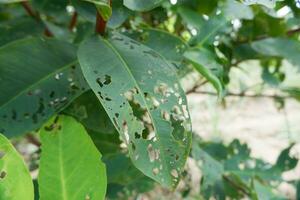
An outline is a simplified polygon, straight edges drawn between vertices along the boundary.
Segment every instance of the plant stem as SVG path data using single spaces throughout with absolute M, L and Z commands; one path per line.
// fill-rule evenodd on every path
M 37 15 L 32 9 L 27 1 L 25 1 L 21 2 L 22 5 L 24 9 L 25 9 L 29 16 L 34 17 L 32 18 L 37 18 Z
M 96 19 L 96 21 L 95 32 L 103 36 L 104 36 L 106 28 L 107 20 L 106 22 L 97 10 Z M 112 6 L 112 2 L 113 1 L 109 0 L 109 4 L 111 8 Z
M 253 94 L 237 93 L 228 92 L 226 95 L 227 96 L 241 97 L 252 98 L 274 98 L 274 99 L 278 98 L 285 99 L 292 98 L 294 97 L 288 96 L 273 95 L 263 94 Z M 189 91 L 186 93 L 190 94 L 194 93 L 195 94 L 202 94 L 214 96 L 217 96 L 218 94 L 214 92 L 204 91 L 193 91 L 191 92 Z
M 97 33 L 103 36 L 105 34 L 106 24 L 107 23 L 102 17 L 97 10 L 96 21 L 96 25 L 95 29 L 96 33 Z
M 37 12 L 34 11 L 29 4 L 28 1 L 22 1 L 21 4 L 28 14 L 30 16 L 33 18 L 35 18 L 39 23 L 41 20 Z M 53 35 L 49 29 L 45 26 L 45 29 L 44 34 L 49 37 L 52 37 Z
M 72 16 L 69 26 L 69 30 L 72 31 L 76 25 L 77 23 L 77 21 L 78 13 L 75 11 Z

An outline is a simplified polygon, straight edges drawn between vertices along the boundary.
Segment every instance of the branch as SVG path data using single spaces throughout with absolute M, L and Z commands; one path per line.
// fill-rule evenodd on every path
M 29 1 L 22 1 L 21 4 L 28 14 L 30 16 L 34 18 L 37 18 L 37 14 L 33 11 L 28 2 Z
M 41 145 L 41 143 L 34 135 L 30 134 L 28 134 L 27 133 L 26 138 L 28 141 L 30 143 L 38 147 L 42 146 Z
M 198 88 L 206 84 L 207 83 L 209 82 L 206 80 L 202 82 L 202 83 L 194 85 L 191 89 L 186 92 L 187 95 L 192 93 L 196 92 Z
M 107 23 L 102 17 L 97 10 L 96 22 L 96 26 L 95 29 L 96 33 L 97 33 L 103 36 L 105 34 L 106 24 Z
M 252 94 L 239 93 L 235 93 L 229 92 L 225 95 L 228 96 L 242 97 L 251 98 L 272 98 L 276 99 L 277 98 L 285 99 L 294 98 L 291 96 L 284 96 L 276 95 L 260 94 L 256 94 L 250 95 Z M 218 94 L 214 92 L 204 91 L 194 91 L 187 94 L 195 93 L 193 94 L 202 94 L 214 96 L 217 96 Z
M 238 41 L 236 42 L 239 44 L 249 43 L 250 42 L 257 41 L 265 39 L 269 37 L 268 35 L 259 35 L 261 36 L 257 36 L 257 37 L 252 39 L 252 40 L 247 39 Z M 286 31 L 286 33 L 284 33 L 288 36 L 291 36 L 297 33 L 300 33 L 300 26 L 299 28 L 293 29 Z
M 41 20 L 37 12 L 34 11 L 29 4 L 28 1 L 22 1 L 21 4 L 28 14 L 30 16 L 33 18 L 35 18 L 39 23 Z M 49 37 L 52 37 L 53 35 L 49 29 L 45 26 L 45 29 L 44 34 Z
M 72 16 L 69 26 L 69 30 L 72 31 L 76 25 L 77 23 L 77 21 L 78 13 L 75 11 Z
M 107 21 L 106 22 L 97 10 L 96 21 L 96 23 L 95 32 L 103 36 L 105 33 Z M 113 1 L 109 0 L 109 4 L 111 8 L 112 6 L 112 2 Z

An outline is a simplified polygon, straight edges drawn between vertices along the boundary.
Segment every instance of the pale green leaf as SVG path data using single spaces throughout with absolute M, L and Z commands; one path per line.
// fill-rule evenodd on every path
M 224 89 L 222 82 L 220 78 L 222 75 L 223 71 L 223 67 L 216 60 L 216 56 L 207 50 L 202 48 L 200 49 L 193 49 L 188 51 L 184 53 L 185 58 L 191 62 L 196 70 L 210 82 L 214 87 L 217 91 L 220 97 L 224 96 L 223 95 L 223 87 Z
M 38 176 L 40 200 L 48 200 L 52 199 L 59 200 L 76 200 L 95 199 L 100 200 L 105 198 L 107 180 L 106 179 L 106 170 L 104 165 L 101 160 L 101 155 L 82 125 L 72 118 L 64 116 L 59 116 L 59 118 L 53 119 L 42 129 L 40 134 L 42 145 L 42 151 L 41 155 L 39 177 Z
M 0 156 L 1 154 L 0 163 L 0 200 L 34 200 L 34 194 L 33 183 L 30 176 L 29 172 L 22 158 L 10 143 L 4 136 L 0 134 Z
M 69 104 L 73 99 L 85 91 L 88 87 L 82 75 L 80 68 L 76 67 L 76 49 L 73 45 L 60 41 L 52 39 L 46 39 L 30 38 L 28 39 L 19 40 L 1 47 L 0 50 L 0 89 L 1 93 L 0 100 L 0 131 L 7 136 L 13 136 L 37 129 L 55 113 L 59 111 Z
M 130 9 L 132 10 L 139 11 L 148 11 L 154 8 L 159 6 L 164 0 L 133 0 L 124 0 L 124 5 Z
M 190 120 L 185 96 L 181 88 L 177 79 L 176 73 L 166 60 L 153 50 L 129 38 L 117 33 L 111 33 L 107 39 L 96 36 L 90 38 L 83 42 L 79 49 L 78 56 L 84 75 L 90 86 L 97 96 L 125 143 L 128 147 L 131 158 L 136 167 L 142 171 L 146 175 L 167 186 L 175 186 L 178 182 L 181 171 L 187 158 L 189 152 L 191 136 L 190 133 Z
M 251 20 L 254 18 L 254 14 L 250 7 L 247 6 L 235 0 L 227 0 L 224 6 L 224 11 L 226 18 L 227 16 L 229 20 L 240 19 L 244 19 Z

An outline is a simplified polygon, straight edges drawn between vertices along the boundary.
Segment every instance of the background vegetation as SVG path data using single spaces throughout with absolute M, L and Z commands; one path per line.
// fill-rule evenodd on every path
M 226 125 L 218 130 L 218 118 L 213 117 L 198 125 L 196 118 L 209 113 L 217 117 L 217 108 L 221 106 L 226 109 L 235 101 L 240 102 L 245 98 L 254 99 L 262 98 L 257 108 L 246 104 L 246 108 L 263 110 L 271 98 L 274 102 L 274 107 L 286 117 L 290 114 L 299 114 L 299 110 L 287 109 L 287 103 L 300 101 L 300 81 L 299 77 L 300 63 L 300 2 L 296 0 L 277 1 L 273 0 L 138 0 L 33 0 L 29 1 L 13 0 L 0 0 L 0 133 L 0 200 L 26 200 L 39 199 L 44 200 L 138 199 L 280 199 L 300 199 L 299 173 L 288 179 L 283 175 L 297 167 L 298 160 L 296 153 L 299 140 L 298 129 L 287 128 L 287 141 L 284 148 L 272 162 L 253 154 L 238 132 L 229 139 L 220 136 L 220 132 L 225 132 Z M 275 118 L 258 116 L 261 125 Z M 237 123 L 248 124 L 246 117 L 238 121 L 227 121 L 228 125 Z M 199 112 L 194 105 L 208 105 L 203 113 Z M 282 184 L 288 185 L 289 191 L 283 193 Z M 262 137 L 261 145 L 267 145 L 269 140 Z M 186 96 L 192 103 L 188 106 Z M 214 129 L 204 129 L 208 125 Z M 251 112 L 246 109 L 241 112 Z

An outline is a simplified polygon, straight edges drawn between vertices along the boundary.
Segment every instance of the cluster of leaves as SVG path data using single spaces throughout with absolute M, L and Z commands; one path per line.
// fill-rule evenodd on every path
M 185 94 L 179 83 L 181 77 L 194 70 L 199 72 L 216 90 L 221 99 L 228 94 L 226 87 L 230 80 L 228 75 L 231 69 L 240 63 L 252 59 L 260 61 L 263 71 L 262 76 L 266 83 L 275 87 L 280 91 L 283 96 L 275 96 L 282 102 L 287 96 L 300 99 L 299 86 L 285 87 L 281 85 L 285 78 L 282 65 L 284 59 L 299 69 L 299 10 L 296 3 L 292 0 L 276 3 L 271 0 L 242 1 L 228 0 L 180 0 L 176 1 L 156 0 L 51 0 L 33 0 L 29 2 L 21 0 L 0 0 L 0 131 L 4 136 L 1 136 L 0 150 L 1 155 L 0 164 L 0 195 L 1 199 L 51 199 L 85 199 L 124 198 L 151 190 L 154 186 L 154 180 L 164 186 L 174 188 L 179 182 L 192 145 L 191 124 Z M 200 167 L 204 174 L 202 193 L 205 198 L 212 196 L 239 198 L 245 196 L 260 199 L 260 195 L 273 195 L 266 187 L 272 181 L 281 181 L 280 176 L 283 171 L 294 168 L 297 161 L 287 156 L 289 149 L 283 152 L 276 165 L 271 167 L 262 161 L 251 159 L 247 148 L 235 141 L 228 148 L 219 144 L 207 146 L 196 140 L 191 157 L 204 163 Z M 40 158 L 37 166 L 33 166 L 33 170 L 38 168 L 39 174 L 34 186 L 24 163 L 12 146 L 5 137 L 14 138 L 29 133 L 38 132 L 41 142 L 41 151 L 36 152 Z M 275 12 L 283 8 L 290 9 L 290 15 L 283 17 L 277 17 Z M 255 162 L 255 166 L 248 166 L 249 161 Z M 242 171 L 239 167 L 242 163 L 245 167 Z M 269 177 L 271 173 L 279 177 Z
M 241 144 L 238 140 L 234 140 L 227 146 L 221 143 L 204 142 L 199 139 L 194 139 L 196 140 L 193 146 L 192 157 L 195 159 L 203 174 L 201 192 L 205 200 L 212 196 L 216 197 L 218 199 L 224 199 L 227 197 L 234 199 L 242 199 L 245 195 L 253 199 L 285 199 L 285 197 L 278 193 L 274 193 L 274 189 L 283 181 L 281 174 L 296 167 L 298 160 L 289 155 L 293 144 L 281 152 L 274 166 L 259 159 L 251 158 L 250 154 L 250 150 L 246 144 Z

